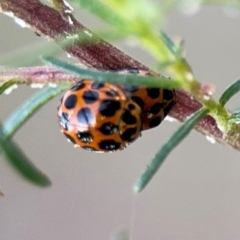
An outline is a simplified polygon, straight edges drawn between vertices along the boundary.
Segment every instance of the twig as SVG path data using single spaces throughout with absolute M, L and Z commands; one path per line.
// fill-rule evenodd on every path
M 0 71 L 0 84 L 6 82 L 10 80 L 16 80 L 20 83 L 27 85 L 36 84 L 42 84 L 44 85 L 50 83 L 55 84 L 63 82 L 75 82 L 80 79 L 76 77 L 67 73 L 61 71 L 55 68 L 42 66 L 40 67 L 28 67 L 10 70 L 4 71 Z

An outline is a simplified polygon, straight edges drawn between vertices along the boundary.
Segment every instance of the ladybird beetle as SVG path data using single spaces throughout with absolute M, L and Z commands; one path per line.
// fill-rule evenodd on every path
M 141 131 L 149 129 L 158 126 L 171 109 L 175 102 L 175 91 L 156 88 L 150 88 L 135 86 L 131 86 L 127 84 L 122 85 L 98 82 L 88 79 L 82 79 L 69 89 L 59 102 L 58 107 L 58 120 L 61 130 L 70 141 L 74 144 L 88 150 L 100 152 L 111 152 L 124 149 L 130 143 L 134 141 L 141 135 Z M 146 71 L 133 68 L 122 71 L 119 73 L 128 73 L 144 75 L 150 74 Z
M 142 112 L 139 105 L 131 100 L 130 95 L 125 93 L 121 88 L 116 85 L 98 82 L 87 79 L 81 80 L 68 91 L 60 101 L 58 109 L 58 118 L 62 131 L 71 142 L 88 150 L 103 152 L 107 152 L 119 150 L 125 148 L 127 144 L 135 140 L 140 136 L 142 128 Z

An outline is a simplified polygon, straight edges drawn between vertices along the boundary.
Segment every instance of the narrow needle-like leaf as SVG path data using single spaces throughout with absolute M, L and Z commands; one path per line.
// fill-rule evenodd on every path
M 19 83 L 21 81 L 17 80 L 13 79 L 14 80 L 10 80 L 4 83 L 0 86 L 0 95 L 7 89 L 12 86 Z
M 231 97 L 240 91 L 240 79 L 238 80 L 232 84 L 224 91 L 219 100 L 219 103 L 223 106 L 228 102 Z
M 89 69 L 79 67 L 68 63 L 63 61 L 61 61 L 52 57 L 44 57 L 43 60 L 48 64 L 77 76 L 84 78 L 90 78 L 100 82 L 109 82 L 119 84 L 124 84 L 126 83 L 132 85 L 138 85 L 150 87 L 163 88 L 171 89 L 180 87 L 180 85 L 179 81 L 162 77 L 142 76 L 140 76 L 132 74 L 121 74 L 114 72 L 106 72 Z
M 35 167 L 30 161 L 27 157 L 22 151 L 16 144 L 15 142 L 10 139 L 6 139 L 6 137 L 3 131 L 2 126 L 0 126 L 0 154 L 3 154 L 8 162 L 17 170 L 17 172 L 30 182 L 35 184 L 41 187 L 46 187 L 50 185 L 51 183 L 48 177 Z
M 176 45 L 168 36 L 165 32 L 161 30 L 160 33 L 161 37 L 170 51 L 176 56 L 178 56 L 180 52 L 180 50 L 179 46 Z
M 134 192 L 141 192 L 146 186 L 152 178 L 164 161 L 170 152 L 188 135 L 195 125 L 198 122 L 205 116 L 207 115 L 208 111 L 207 109 L 203 108 L 197 112 L 195 113 L 181 125 L 178 129 L 170 138 L 161 148 L 157 153 L 150 164 L 149 165 L 146 170 L 141 176 L 134 186 Z
M 41 107 L 48 101 L 61 92 L 69 87 L 69 83 L 63 83 L 65 84 L 60 84 L 56 87 L 52 87 L 48 86 L 39 91 L 29 99 L 17 110 L 11 115 L 4 125 L 4 134 L 5 132 L 7 138 L 9 138 L 18 130 L 20 126 L 25 123 L 27 119 L 28 119 Z

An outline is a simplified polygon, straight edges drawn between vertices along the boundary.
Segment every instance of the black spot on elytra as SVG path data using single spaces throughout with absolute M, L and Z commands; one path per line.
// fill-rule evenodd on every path
M 99 98 L 99 93 L 95 91 L 89 90 L 90 91 L 86 91 L 84 92 L 82 97 L 85 103 L 88 104 L 92 104 L 98 100 Z
M 76 91 L 80 90 L 84 88 L 86 84 L 85 85 L 84 80 L 79 80 L 81 81 L 78 81 L 75 85 L 70 88 L 70 91 Z
M 77 96 L 75 94 L 71 94 L 73 95 L 68 96 L 64 103 L 64 106 L 68 109 L 72 109 L 76 106 L 77 102 Z
M 101 82 L 98 82 L 94 81 L 91 86 L 91 88 L 97 90 L 103 88 L 105 84 Z
M 64 134 L 67 138 L 69 140 L 74 144 L 76 144 L 76 142 L 73 137 L 72 137 L 68 134 L 64 132 Z
M 110 89 L 110 90 L 106 92 L 106 95 L 110 97 L 114 97 L 119 96 L 118 92 L 113 89 Z
M 160 95 L 160 89 L 156 88 L 147 88 L 146 91 L 147 89 L 147 93 L 150 98 L 155 99 L 159 97 Z
M 69 118 L 69 117 L 68 113 L 62 112 L 62 113 L 59 117 L 59 121 L 61 126 L 64 130 L 68 130 Z
M 118 131 L 119 130 L 118 126 L 109 122 L 108 123 L 104 123 L 99 129 L 101 132 L 102 133 L 105 135 L 109 135 L 114 133 Z
M 126 124 L 136 124 L 137 122 L 137 120 L 135 116 L 133 116 L 129 110 L 125 110 L 123 114 L 122 119 Z
M 132 135 L 134 135 L 136 133 L 137 129 L 135 126 L 134 128 L 130 128 L 125 131 L 124 132 L 121 136 L 121 139 L 124 141 L 129 141 L 131 139 Z
M 121 145 L 120 143 L 113 140 L 104 140 L 102 141 L 98 144 L 100 149 L 107 151 L 115 151 L 119 149 Z
M 155 114 L 159 113 L 162 109 L 163 107 L 162 103 L 155 103 L 155 104 L 151 106 L 148 110 L 148 113 Z
M 81 142 L 86 143 L 91 143 L 93 139 L 93 137 L 90 132 L 86 131 L 82 132 L 78 132 L 77 135 L 78 138 Z
M 130 110 L 134 110 L 135 109 L 135 105 L 131 103 L 128 105 L 128 109 Z
M 121 107 L 120 103 L 118 101 L 114 100 L 105 100 L 100 104 L 99 111 L 103 116 L 109 117 L 114 116 L 114 115 Z
M 131 98 L 133 102 L 137 103 L 140 107 L 142 110 L 144 107 L 144 102 L 141 98 L 136 96 L 132 96 Z
M 93 115 L 90 108 L 83 108 L 79 110 L 77 114 L 77 116 L 78 122 L 84 125 L 88 125 L 92 123 L 94 119 Z
M 156 117 L 154 118 L 150 121 L 149 126 L 151 128 L 153 128 L 157 126 L 161 123 L 162 120 L 161 117 Z
M 169 90 L 165 89 L 163 91 L 163 99 L 168 101 L 173 99 L 174 97 L 174 95 L 173 90 Z

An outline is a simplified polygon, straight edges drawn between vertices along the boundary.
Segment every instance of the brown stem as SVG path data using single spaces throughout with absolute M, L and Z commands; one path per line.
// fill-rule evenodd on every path
M 91 39 L 91 31 L 86 28 L 81 24 L 71 15 L 67 17 L 62 15 L 55 10 L 43 4 L 36 0 L 0 0 L 0 11 L 5 12 L 12 12 L 17 17 L 25 21 L 31 29 L 43 37 L 56 42 L 63 38 L 79 32 L 84 33 Z M 75 41 L 70 47 L 63 47 L 65 51 L 69 53 L 80 61 L 83 65 L 101 70 L 119 70 L 131 67 L 135 67 L 148 70 L 148 68 L 139 62 L 133 59 L 108 43 L 99 39 L 95 44 L 90 43 L 80 44 Z M 201 104 L 195 100 L 188 94 L 181 90 L 177 90 L 177 102 L 171 111 L 169 115 L 179 120 L 183 121 L 190 115 L 200 108 Z M 223 143 L 225 142 L 222 131 L 217 126 L 216 122 L 212 117 L 207 116 L 196 126 L 196 130 L 206 135 L 210 136 Z M 239 142 L 239 138 L 228 138 L 227 143 L 231 146 L 240 150 Z M 40 69 L 41 76 L 49 75 L 49 71 L 46 73 Z M 57 81 L 53 77 L 50 81 Z

